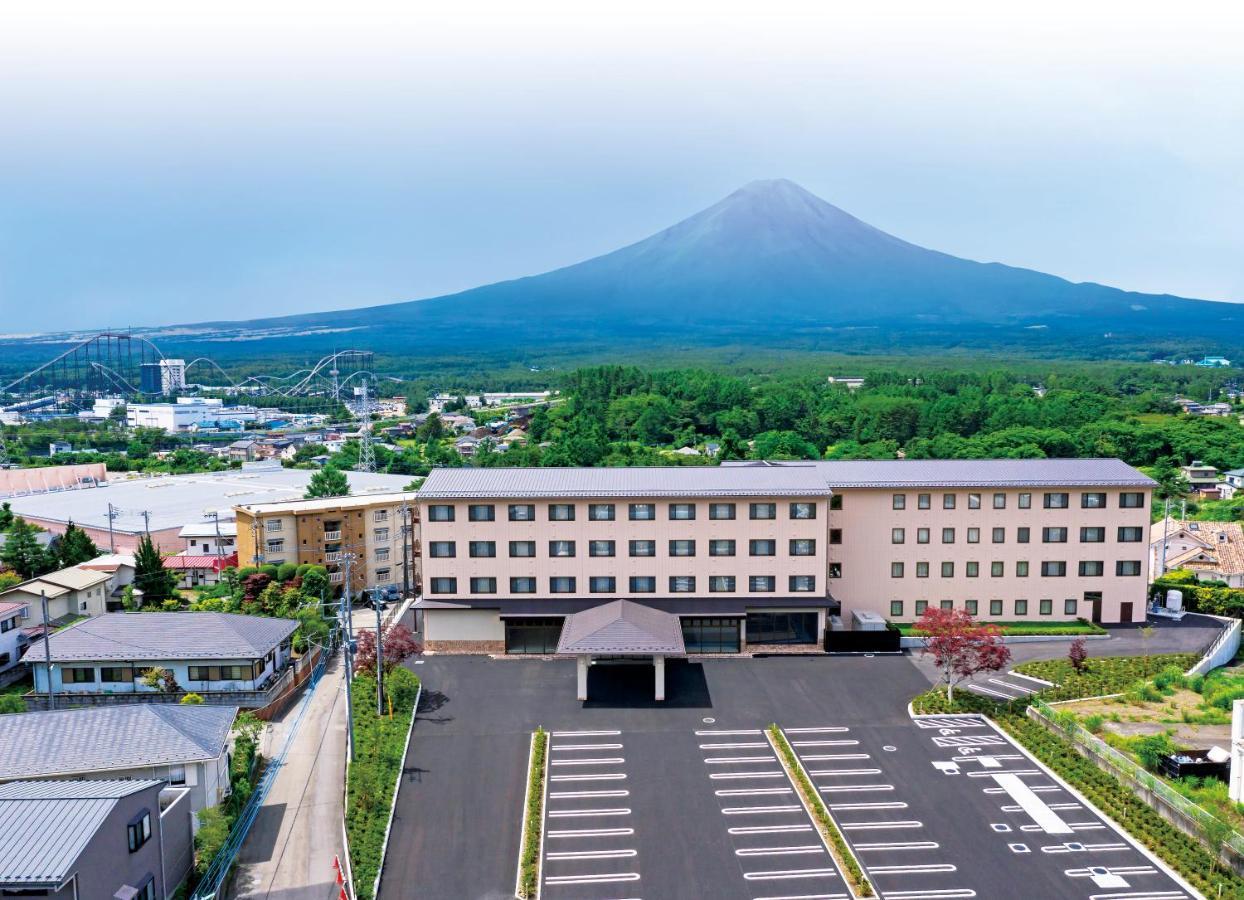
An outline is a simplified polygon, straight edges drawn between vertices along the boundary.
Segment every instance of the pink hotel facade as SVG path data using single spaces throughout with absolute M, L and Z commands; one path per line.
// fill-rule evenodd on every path
M 849 629 L 857 613 L 875 613 L 893 622 L 912 622 L 929 606 L 963 607 L 983 620 L 1070 620 L 1080 617 L 1106 623 L 1145 621 L 1151 479 L 1116 459 L 1068 460 L 845 461 L 737 463 L 708 467 L 540 469 L 436 469 L 420 488 L 422 609 L 427 649 L 445 652 L 553 653 L 566 616 L 621 598 L 678 615 L 688 654 L 819 645 L 834 615 Z

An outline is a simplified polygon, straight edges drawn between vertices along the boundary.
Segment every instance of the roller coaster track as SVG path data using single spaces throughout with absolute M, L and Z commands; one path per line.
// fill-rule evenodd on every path
M 102 339 L 124 341 L 137 341 L 150 347 L 159 359 L 165 359 L 164 355 L 155 344 L 144 338 L 118 332 L 101 332 L 79 342 L 65 351 L 6 385 L 0 387 L 0 393 L 17 393 L 18 386 L 29 381 L 42 372 L 67 359 Z

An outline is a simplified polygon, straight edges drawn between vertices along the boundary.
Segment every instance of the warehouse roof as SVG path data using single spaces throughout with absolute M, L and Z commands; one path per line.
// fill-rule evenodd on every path
M 7 885 L 58 886 L 71 875 L 74 864 L 120 800 L 135 793 L 164 785 L 158 780 L 48 780 L 44 781 L 19 781 L 0 785 L 0 882 Z
M 6 718 L 0 732 L 0 780 L 67 775 L 212 760 L 224 754 L 237 707 L 201 705 L 193 706 L 136 703 L 123 705 L 51 711 L 36 711 Z
M 417 493 L 420 500 L 446 499 L 501 498 L 685 497 L 704 496 L 804 497 L 830 494 L 824 480 L 814 469 L 804 466 L 742 467 L 694 466 L 668 466 L 664 467 L 554 468 L 438 468 L 430 473 Z
M 167 612 L 135 613 L 121 612 L 105 614 L 80 621 L 50 636 L 51 654 L 55 662 L 110 660 L 139 662 L 144 661 L 218 659 L 250 659 L 264 656 L 294 632 L 299 623 L 295 620 L 212 612 Z M 46 658 L 42 642 L 31 646 L 22 660 L 31 663 L 45 662 Z
M 944 460 L 841 460 L 723 464 L 727 469 L 776 468 L 809 468 L 815 470 L 830 488 L 907 487 L 1126 487 L 1151 488 L 1157 483 L 1123 461 L 1112 458 L 1086 459 L 966 459 Z

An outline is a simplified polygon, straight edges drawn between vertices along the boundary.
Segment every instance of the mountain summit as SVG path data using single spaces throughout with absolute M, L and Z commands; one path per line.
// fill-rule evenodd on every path
M 962 259 L 906 242 L 869 225 L 785 179 L 754 181 L 704 210 L 648 238 L 599 257 L 553 271 L 431 299 L 369 308 L 215 326 L 220 330 L 294 334 L 299 330 L 361 331 L 359 343 L 438 345 L 450 341 L 481 346 L 541 342 L 595 346 L 669 338 L 685 345 L 736 342 L 779 345 L 794 335 L 825 335 L 870 328 L 885 334 L 887 346 L 909 346 L 901 334 L 919 333 L 921 345 L 958 342 L 974 330 L 1019 337 L 1045 331 L 1051 339 L 1100 340 L 1102 333 L 1145 339 L 1181 328 L 1195 315 L 1202 334 L 1236 326 L 1237 305 L 1133 293 L 1089 283 L 1078 284 L 1030 270 Z

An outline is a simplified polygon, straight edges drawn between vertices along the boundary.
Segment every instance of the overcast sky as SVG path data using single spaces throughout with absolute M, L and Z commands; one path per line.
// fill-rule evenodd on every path
M 1227 3 L 913 3 L 551 2 L 427 3 L 92 2 L 6 4 L 0 15 L 0 333 L 241 318 L 416 299 L 565 265 L 643 238 L 757 178 L 786 177 L 883 230 L 920 244 L 974 259 L 999 261 L 1130 289 L 1244 301 L 1244 14 Z

